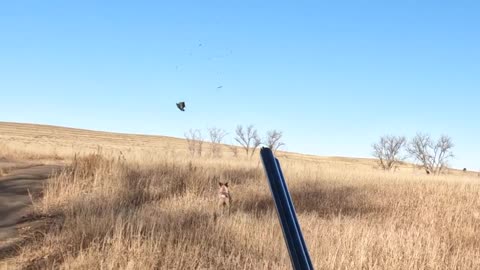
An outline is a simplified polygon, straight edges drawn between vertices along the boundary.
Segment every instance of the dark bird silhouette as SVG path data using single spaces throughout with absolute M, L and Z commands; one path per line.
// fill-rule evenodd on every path
M 219 89 L 223 88 L 223 86 L 221 85 L 216 88 Z
M 186 102 L 181 101 L 183 102 L 180 102 L 176 103 L 176 104 L 179 110 L 180 109 L 181 111 L 185 111 L 185 106 L 186 108 L 185 103 Z

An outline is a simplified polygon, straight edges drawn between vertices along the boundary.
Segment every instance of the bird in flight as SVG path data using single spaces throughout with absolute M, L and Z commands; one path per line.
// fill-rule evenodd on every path
M 216 88 L 219 89 L 223 88 L 223 85 L 221 85 Z
M 181 101 L 183 102 L 180 102 L 176 103 L 176 104 L 179 110 L 180 109 L 181 111 L 185 111 L 185 106 L 186 108 L 185 103 L 186 102 Z

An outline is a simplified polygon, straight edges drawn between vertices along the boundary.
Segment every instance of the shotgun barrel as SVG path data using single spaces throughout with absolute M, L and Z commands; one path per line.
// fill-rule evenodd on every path
M 260 152 L 261 157 L 276 209 L 278 218 L 282 229 L 284 238 L 290 257 L 293 269 L 298 270 L 313 270 L 313 268 L 306 244 L 304 240 L 293 203 L 280 166 L 280 162 L 275 157 L 271 149 L 263 147 Z

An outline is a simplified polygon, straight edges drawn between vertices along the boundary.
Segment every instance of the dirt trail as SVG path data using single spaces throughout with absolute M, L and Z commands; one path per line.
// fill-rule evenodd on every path
M 30 167 L 19 169 L 14 169 L 7 175 L 0 178 L 0 247 L 4 241 L 17 236 L 16 225 L 22 218 L 22 216 L 27 215 L 31 210 L 31 200 L 28 192 L 35 194 L 41 191 L 42 185 L 53 173 L 61 168 L 61 166 L 55 165 L 34 165 Z

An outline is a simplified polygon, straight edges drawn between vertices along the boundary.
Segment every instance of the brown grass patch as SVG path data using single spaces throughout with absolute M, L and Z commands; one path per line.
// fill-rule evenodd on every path
M 289 260 L 266 181 L 254 162 L 244 168 L 200 161 L 167 162 L 144 165 L 96 154 L 75 158 L 73 164 L 47 184 L 43 197 L 36 206 L 37 215 L 61 217 L 61 226 L 53 226 L 44 232 L 44 236 L 24 247 L 15 259 L 16 265 L 24 268 L 142 269 L 290 269 Z M 294 178 L 287 177 L 294 202 L 314 264 L 321 269 L 414 269 L 425 268 L 448 269 L 471 269 L 480 267 L 480 224 L 474 213 L 480 210 L 480 186 L 469 178 L 454 179 L 437 177 L 409 178 L 405 175 L 370 172 L 306 171 L 301 167 L 299 172 L 286 162 Z M 231 180 L 234 199 L 234 208 L 231 216 L 214 219 L 216 182 L 212 179 L 215 174 Z
M 222 159 L 192 158 L 187 155 L 186 146 L 181 140 L 131 135 L 119 135 L 72 130 L 38 128 L 34 133 L 45 137 L 33 138 L 26 129 L 6 125 L 0 139 L 14 139 L 7 144 L 12 149 L 22 148 L 46 156 L 55 152 L 72 164 L 45 185 L 43 197 L 35 202 L 35 215 L 55 219 L 52 225 L 41 229 L 41 237 L 36 237 L 21 248 L 19 253 L 0 264 L 0 268 L 97 269 L 290 269 L 290 263 L 267 183 L 258 159 L 233 158 L 225 154 Z M 313 262 L 317 269 L 480 269 L 480 183 L 476 174 L 452 173 L 441 176 L 428 176 L 407 164 L 394 174 L 374 170 L 375 163 L 367 159 L 325 158 L 288 153 L 278 153 Z M 216 176 L 229 182 L 233 198 L 232 216 L 214 219 L 216 204 Z

